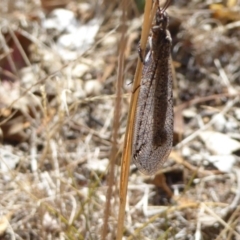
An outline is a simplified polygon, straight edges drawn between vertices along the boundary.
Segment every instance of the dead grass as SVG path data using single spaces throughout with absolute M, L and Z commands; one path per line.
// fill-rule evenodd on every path
M 134 4 L 129 2 L 127 20 L 126 45 L 124 49 L 125 65 L 123 69 L 119 68 L 125 80 L 122 86 L 121 116 L 117 117 L 120 123 L 119 129 L 113 122 L 116 93 L 116 85 L 121 27 L 121 9 L 116 2 L 105 2 L 99 6 L 97 2 L 84 4 L 76 1 L 66 2 L 66 9 L 70 9 L 82 26 L 95 27 L 97 33 L 94 38 L 94 27 L 86 34 L 81 34 L 86 37 L 84 44 L 75 49 L 72 45 L 64 49 L 59 47 L 58 39 L 66 33 L 66 29 L 59 31 L 42 27 L 45 16 L 49 19 L 50 10 L 47 5 L 43 11 L 39 1 L 5 0 L 0 2 L 0 79 L 0 125 L 2 142 L 0 146 L 0 239 L 99 239 L 102 231 L 107 192 L 107 173 L 111 154 L 113 125 L 116 131 L 116 162 L 120 162 L 132 86 L 127 84 L 133 80 L 138 56 L 136 51 L 142 22 Z M 240 1 L 226 1 L 217 5 L 213 2 L 201 1 L 173 1 L 169 10 L 173 49 L 172 53 L 175 78 L 174 96 L 175 100 L 175 141 L 173 150 L 168 161 L 160 173 L 152 177 L 144 177 L 131 165 L 126 209 L 124 239 L 240 239 L 240 177 L 239 148 L 226 155 L 213 151 L 200 134 L 206 130 L 240 141 L 239 128 L 240 114 L 239 110 L 240 14 Z M 110 212 L 108 216 L 106 239 L 115 239 L 119 204 L 118 189 L 120 167 L 117 163 L 115 170 Z M 231 156 L 235 161 L 229 171 L 223 171 L 210 162 L 210 156 L 217 156 Z M 115 109 L 115 121 L 116 113 L 121 109 Z

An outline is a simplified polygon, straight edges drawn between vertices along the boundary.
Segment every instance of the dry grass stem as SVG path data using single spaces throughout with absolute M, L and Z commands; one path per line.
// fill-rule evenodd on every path
M 142 50 L 148 49 L 147 40 L 156 8 L 152 1 L 146 1 L 144 15 L 142 1 L 102 1 L 44 0 L 40 1 L 2 0 L 0 4 L 0 191 L 0 239 L 8 240 L 83 239 L 159 239 L 234 240 L 240 238 L 240 133 L 240 86 L 240 14 L 239 1 L 173 1 L 167 10 L 169 17 L 169 28 L 172 38 L 172 58 L 175 81 L 173 90 L 175 113 L 174 145 L 173 150 L 163 168 L 152 177 L 142 176 L 131 162 L 132 133 L 142 69 L 137 50 L 139 39 Z

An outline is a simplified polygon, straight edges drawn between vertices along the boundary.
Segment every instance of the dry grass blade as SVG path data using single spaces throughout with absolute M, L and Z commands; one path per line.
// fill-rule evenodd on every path
M 142 176 L 133 163 L 129 169 L 132 152 L 132 133 L 138 92 L 144 84 L 139 82 L 142 75 L 142 65 L 138 60 L 137 46 L 141 35 L 141 49 L 152 47 L 146 43 L 155 13 L 151 0 L 147 1 L 143 21 L 141 0 L 126 1 L 106 0 L 102 1 L 46 0 L 39 1 L 1 0 L 0 5 L 0 187 L 0 239 L 52 239 L 56 240 L 79 239 L 93 240 L 102 238 L 108 240 L 117 239 L 165 239 L 226 240 L 239 239 L 240 229 L 240 132 L 240 73 L 239 69 L 240 55 L 240 9 L 239 0 L 217 1 L 173 1 L 167 10 L 172 41 L 171 53 L 176 80 L 173 90 L 174 103 L 177 112 L 175 122 L 182 122 L 175 131 L 173 149 L 168 160 L 155 176 L 149 177 Z M 115 161 L 121 151 L 125 137 L 124 150 L 122 158 L 122 173 Z M 166 0 L 159 0 L 162 7 Z M 182 134 L 182 138 L 177 138 L 177 133 Z M 130 84 L 135 76 L 134 86 Z
M 139 92 L 138 86 L 140 85 L 140 80 L 142 69 L 142 65 L 139 59 L 138 60 L 134 81 L 133 90 L 138 89 L 132 95 L 130 105 L 130 109 L 128 117 L 128 123 L 126 129 L 121 165 L 120 189 L 120 201 L 118 217 L 118 221 L 117 238 L 118 240 L 122 239 L 125 211 L 126 200 L 128 180 L 129 172 L 129 168 L 131 160 L 132 145 L 133 125 L 136 108 L 136 105 Z M 145 49 L 146 44 L 148 35 L 152 21 L 154 15 L 156 10 L 156 5 L 151 12 L 152 5 L 151 1 L 147 1 L 145 6 L 143 27 L 142 34 L 140 43 L 141 49 Z
M 119 126 L 120 126 L 120 120 L 122 91 L 121 92 L 124 75 L 124 66 L 125 60 L 124 56 L 126 44 L 126 30 L 127 32 L 126 24 L 127 18 L 126 20 L 127 14 L 127 1 L 123 1 L 122 4 L 122 30 L 120 42 L 119 52 L 118 67 L 117 76 L 116 93 L 116 97 L 114 110 L 113 129 L 112 139 L 113 139 L 111 154 L 110 159 L 110 169 L 108 179 L 108 185 L 107 198 L 105 207 L 104 218 L 104 222 L 102 234 L 101 238 L 102 240 L 106 239 L 106 237 L 108 233 L 108 221 L 110 213 L 111 208 L 111 204 L 110 204 L 112 196 L 113 191 L 112 190 L 114 183 L 114 172 L 117 155 L 118 149 L 117 143 Z

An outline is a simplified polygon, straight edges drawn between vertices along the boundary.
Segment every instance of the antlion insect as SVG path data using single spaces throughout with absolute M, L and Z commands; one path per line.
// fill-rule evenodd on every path
M 173 109 L 172 86 L 171 58 L 170 53 L 172 41 L 171 36 L 168 30 L 168 26 L 169 18 L 166 11 L 170 3 L 170 0 L 165 3 L 164 8 L 161 8 L 158 0 L 158 8 L 155 17 L 155 23 L 151 30 L 151 34 L 149 38 L 149 50 L 143 60 L 141 48 L 139 52 L 140 57 L 144 64 L 142 74 L 141 82 L 137 104 L 137 110 L 136 110 L 133 141 L 133 150 L 132 155 L 133 161 L 141 172 L 148 175 L 154 174 L 162 165 L 167 159 L 171 151 L 173 138 Z

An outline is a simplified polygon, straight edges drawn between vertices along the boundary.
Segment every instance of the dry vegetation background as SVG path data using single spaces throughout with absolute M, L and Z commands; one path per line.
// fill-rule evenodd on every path
M 0 239 L 100 239 L 107 188 L 106 180 L 112 142 L 112 128 L 118 64 L 119 41 L 122 28 L 120 1 L 116 1 L 0 0 L 0 126 L 1 134 L 0 157 Z M 136 170 L 135 166 L 131 166 L 126 212 L 124 239 L 200 239 L 211 240 L 240 239 L 240 106 L 239 102 L 240 66 L 240 0 L 216 0 L 196 1 L 174 0 L 168 10 L 173 44 L 172 53 L 174 73 L 174 92 L 175 114 L 174 147 L 169 159 L 161 172 L 150 178 L 142 175 Z M 137 45 L 140 38 L 142 19 L 140 2 L 129 1 L 127 28 L 127 43 L 125 49 L 124 81 L 122 85 L 121 123 L 118 138 L 119 161 L 121 155 L 133 79 L 138 56 Z M 115 239 L 118 207 L 118 180 L 120 168 L 116 164 L 116 181 L 112 199 L 112 206 L 108 224 L 108 239 Z

